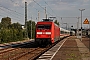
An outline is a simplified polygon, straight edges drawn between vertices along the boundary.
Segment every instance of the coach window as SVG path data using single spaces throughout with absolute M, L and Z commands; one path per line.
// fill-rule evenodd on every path
M 65 31 L 61 31 L 61 34 L 65 33 L 63 32 Z

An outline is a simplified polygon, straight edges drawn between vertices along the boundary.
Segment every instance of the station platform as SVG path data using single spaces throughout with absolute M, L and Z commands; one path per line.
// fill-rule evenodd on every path
M 89 42 L 90 39 L 86 38 L 83 38 L 81 42 L 80 39 L 79 39 L 75 36 L 71 36 L 69 37 L 68 37 L 64 44 L 62 46 L 55 55 L 52 59 L 53 60 L 90 60 L 90 51 L 89 49 L 90 45 L 89 47 L 90 40 Z

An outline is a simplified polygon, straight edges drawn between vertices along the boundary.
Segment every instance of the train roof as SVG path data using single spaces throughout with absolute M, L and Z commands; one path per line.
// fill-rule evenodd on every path
M 58 27 L 60 27 L 56 24 L 55 24 L 52 19 L 44 19 L 41 21 L 37 22 L 37 24 L 51 24 L 54 23 L 54 25 Z M 45 22 L 46 23 L 44 23 L 44 22 Z M 47 22 L 48 22 L 49 23 L 47 23 Z
M 75 31 L 70 31 L 73 33 L 75 33 Z
M 70 32 L 70 30 L 67 30 L 63 28 L 60 28 L 61 31 Z
M 53 20 L 51 19 L 43 19 L 43 22 L 53 22 Z
M 37 22 L 37 24 L 52 24 L 54 22 L 46 22 L 41 21 Z
M 44 21 L 40 21 L 36 23 L 39 24 L 53 24 L 58 27 L 60 27 L 58 25 L 51 21 L 47 22 L 48 21 L 42 22 Z
M 53 23 L 53 20 L 49 19 L 42 19 L 42 21 L 36 22 L 40 24 L 45 22 L 46 25 L 47 21 L 49 23 Z

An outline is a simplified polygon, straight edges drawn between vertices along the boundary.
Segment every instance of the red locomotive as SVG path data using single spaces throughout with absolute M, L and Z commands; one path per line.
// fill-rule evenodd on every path
M 35 43 L 36 41 L 39 46 L 44 45 L 52 44 L 53 43 L 60 39 L 60 30 L 59 26 L 58 26 L 55 24 L 54 23 L 52 20 L 48 19 L 43 19 L 43 21 L 37 22 L 36 26 L 36 30 Z

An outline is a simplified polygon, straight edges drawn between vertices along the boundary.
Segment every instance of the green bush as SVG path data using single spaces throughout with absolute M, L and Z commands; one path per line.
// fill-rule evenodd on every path
M 23 40 L 23 34 L 22 30 L 14 29 L 1 29 L 0 32 L 0 39 L 1 43 L 5 43 L 15 41 Z

